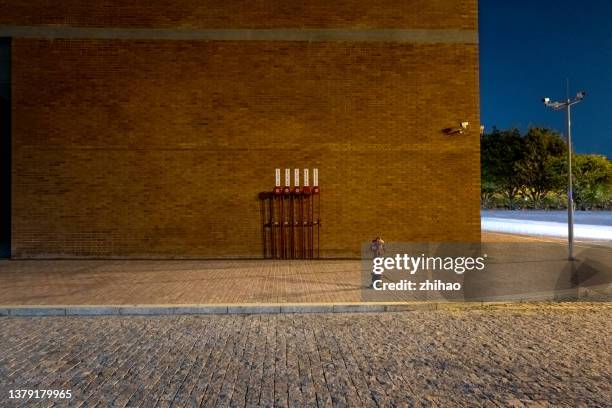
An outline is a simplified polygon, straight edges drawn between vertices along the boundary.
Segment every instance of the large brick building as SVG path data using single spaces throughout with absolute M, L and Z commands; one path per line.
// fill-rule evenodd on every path
M 11 146 L 11 185 L 3 190 L 3 205 L 10 209 L 11 257 L 262 257 L 262 232 L 258 194 L 274 187 L 274 168 L 319 168 L 321 192 L 321 257 L 359 256 L 360 244 L 378 234 L 388 241 L 478 241 L 480 237 L 479 200 L 479 114 L 477 0 L 286 1 L 182 0 L 170 3 L 120 0 L 47 2 L 38 0 L 0 1 L 0 33 L 10 57 L 0 60 L 10 72 L 10 105 L 11 126 L 2 133 L 3 147 Z M 471 123 L 464 133 L 447 134 L 461 122 Z

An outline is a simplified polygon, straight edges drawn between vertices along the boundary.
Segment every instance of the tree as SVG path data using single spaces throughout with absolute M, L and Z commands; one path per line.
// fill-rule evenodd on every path
M 535 207 L 540 207 L 547 202 L 557 208 L 564 205 L 563 196 L 567 197 L 567 144 L 558 133 L 548 129 L 532 127 L 523 137 L 517 129 L 502 131 L 494 128 L 492 133 L 484 135 L 481 140 L 481 195 L 483 206 L 493 202 L 496 196 L 502 195 L 511 209 L 524 201 L 518 199 L 526 196 Z M 573 160 L 574 199 L 577 207 L 583 210 L 594 208 L 610 208 L 612 204 L 612 162 L 603 156 L 576 154 Z
M 612 163 L 603 156 L 597 155 L 580 154 L 575 156 L 573 172 L 574 178 L 574 197 L 577 207 L 583 210 L 588 210 L 598 205 L 606 203 L 612 193 Z
M 491 181 L 492 180 L 482 179 L 481 182 L 481 203 L 484 207 L 488 207 L 494 202 L 494 198 L 499 189 L 498 185 Z
M 495 127 L 491 133 L 483 135 L 481 142 L 481 184 L 483 188 L 483 195 L 488 199 L 494 190 L 504 195 L 508 202 L 509 207 L 513 209 L 522 187 L 522 182 L 520 177 L 515 170 L 515 163 L 521 159 L 523 152 L 523 143 L 520 133 L 518 129 L 513 129 L 506 131 L 500 131 Z
M 532 202 L 537 207 L 539 207 L 543 199 L 549 192 L 558 190 L 563 186 L 562 181 L 557 170 L 559 162 L 567 155 L 567 146 L 565 142 L 558 133 L 548 129 L 531 127 L 523 139 L 523 152 L 521 157 L 515 164 L 515 169 L 516 175 L 520 180 L 523 187 L 523 192 Z

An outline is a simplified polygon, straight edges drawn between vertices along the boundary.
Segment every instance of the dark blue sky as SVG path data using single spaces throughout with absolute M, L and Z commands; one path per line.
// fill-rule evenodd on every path
M 582 153 L 600 153 L 612 158 L 612 1 L 598 0 L 577 1 L 561 0 L 480 0 L 480 54 L 481 122 L 489 132 L 494 125 L 501 129 L 517 127 L 523 130 L 531 125 L 551 127 L 565 133 L 565 114 L 545 108 L 541 101 L 545 95 L 554 100 L 561 100 L 566 98 L 566 78 L 570 79 L 570 96 L 581 90 L 588 92 L 584 102 L 572 108 L 572 134 L 575 151 Z

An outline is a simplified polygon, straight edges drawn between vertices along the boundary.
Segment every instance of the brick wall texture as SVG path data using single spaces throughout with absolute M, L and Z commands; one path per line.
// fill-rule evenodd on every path
M 291 0 L 175 0 L 171 2 L 158 0 L 145 1 L 123 0 L 100 0 L 94 1 L 72 0 L 53 1 L 35 0 L 0 0 L 0 25 L 61 25 L 93 27 L 136 27 L 225 28 L 335 28 L 339 27 L 358 28 L 448 28 L 477 29 L 477 0 L 379 0 L 375 1 L 359 0 L 309 0 L 305 1 Z
M 319 168 L 321 192 L 321 255 L 325 257 L 359 257 L 360 245 L 378 235 L 387 241 L 480 241 L 479 194 L 479 104 L 477 44 L 446 44 L 369 42 L 197 41 L 55 39 L 13 38 L 12 51 L 13 152 L 12 257 L 179 257 L 234 258 L 263 256 L 258 193 L 273 189 L 275 168 Z M 91 14 L 78 1 L 67 1 L 52 9 L 48 2 L 20 1 L 18 6 L 0 5 L 0 23 L 16 25 L 54 24 L 156 27 L 351 27 L 476 29 L 476 0 L 334 2 L 315 0 L 310 7 L 280 0 L 276 2 L 230 2 L 239 14 L 226 1 L 182 2 L 169 8 L 136 8 L 133 2 L 104 1 L 89 3 Z M 464 120 L 472 125 L 465 134 L 448 136 L 441 131 Z

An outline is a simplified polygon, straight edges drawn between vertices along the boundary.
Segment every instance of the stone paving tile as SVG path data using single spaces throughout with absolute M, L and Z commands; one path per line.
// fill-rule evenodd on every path
M 446 407 L 465 406 L 488 407 L 607 407 L 612 399 L 612 305 L 608 303 L 515 306 L 488 309 L 346 314 L 286 314 L 174 316 L 41 317 L 0 317 L 0 406 L 149 407 L 303 407 Z M 74 397 L 69 400 L 9 400 L 9 389 L 71 389 Z
M 362 298 L 361 261 L 331 260 L 305 261 L 224 260 L 27 260 L 10 261 L 0 261 L 0 305 L 107 305 L 186 304 L 301 303 L 360 302 Z
M 362 301 L 361 260 L 296 260 L 292 261 L 248 260 L 112 260 L 0 260 L 0 305 L 112 305 L 194 304 L 303 303 L 346 303 Z M 483 233 L 483 242 L 523 242 L 527 240 L 542 241 L 542 238 L 514 236 L 507 234 Z M 395 295 L 385 294 L 385 301 L 406 301 L 406 295 L 399 292 Z M 431 292 L 431 300 L 445 300 L 438 294 Z M 565 243 L 561 240 L 545 240 L 560 245 L 564 248 Z M 532 288 L 535 292 L 551 290 L 548 286 L 541 290 Z M 7 313 L 0 306 L 0 316 Z

